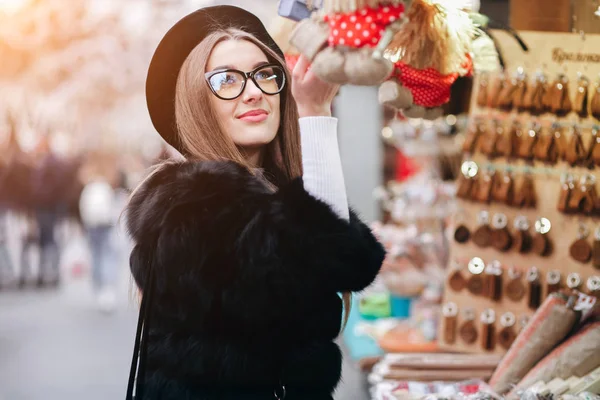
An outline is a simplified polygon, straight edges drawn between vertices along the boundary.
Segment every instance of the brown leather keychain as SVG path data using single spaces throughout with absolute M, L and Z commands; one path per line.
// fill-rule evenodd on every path
M 542 132 L 538 135 L 538 139 L 535 144 L 533 150 L 534 158 L 537 160 L 551 163 L 555 163 L 558 157 L 557 149 L 553 132 Z
M 540 275 L 539 271 L 535 266 L 529 269 L 527 276 L 527 281 L 529 285 L 529 292 L 528 307 L 533 310 L 537 310 L 541 304 L 542 288 L 540 280 Z
M 560 212 L 564 213 L 568 213 L 570 211 L 570 207 L 571 197 L 575 189 L 574 176 L 568 173 L 561 174 L 561 186 L 557 208 Z
M 514 223 L 514 227 L 516 231 L 513 239 L 514 247 L 519 253 L 524 254 L 528 253 L 531 249 L 532 245 L 532 238 L 529 232 L 530 225 L 528 220 L 526 216 L 519 215 L 515 218 Z
M 573 109 L 581 118 L 587 118 L 589 114 L 588 107 L 588 94 L 590 83 L 587 77 L 584 76 L 580 73 L 578 73 L 578 81 L 576 95 L 574 102 Z
M 592 248 L 587 239 L 589 235 L 589 230 L 584 223 L 580 223 L 578 233 L 577 240 L 570 245 L 569 252 L 570 256 L 575 260 L 581 263 L 587 263 L 591 260 L 592 254 Z
M 511 170 L 509 168 L 501 177 L 497 175 L 494 184 L 492 191 L 492 197 L 493 201 L 504 204 L 509 205 L 513 205 L 514 191 L 514 182 L 512 176 Z
M 522 129 L 520 122 L 514 121 L 508 130 L 504 130 L 503 134 L 500 138 L 497 143 L 497 150 L 498 154 L 507 158 L 511 158 L 516 157 L 519 146 L 520 140 L 523 134 Z
M 477 190 L 473 194 L 473 200 L 482 203 L 490 204 L 492 195 L 492 189 L 494 185 L 495 177 L 495 170 L 486 170 L 479 178 L 477 185 Z
M 600 81 L 599 79 L 596 83 L 593 91 L 591 100 L 590 105 L 590 111 L 592 115 L 596 120 L 600 120 Z
M 591 215 L 595 209 L 598 197 L 597 195 L 595 181 L 595 176 L 588 174 L 584 174 L 581 179 L 578 186 L 571 190 L 568 206 L 568 211 L 576 212 L 588 215 Z
M 514 314 L 510 312 L 507 312 L 500 317 L 500 324 L 502 328 L 498 334 L 498 342 L 503 349 L 507 350 L 511 347 L 515 340 L 517 336 L 515 329 L 516 322 L 516 318 Z
M 463 311 L 463 317 L 464 321 L 459 330 L 459 335 L 464 343 L 471 345 L 477 341 L 478 335 L 477 326 L 476 328 L 475 319 L 476 317 L 475 310 L 471 308 L 468 308 Z
M 516 87 L 515 91 L 513 95 L 513 107 L 522 112 L 529 108 L 527 103 L 525 97 L 527 90 L 528 85 L 527 84 L 527 77 L 523 69 L 519 68 L 516 78 Z
M 494 309 L 487 309 L 481 314 L 482 332 L 482 340 L 481 344 L 483 349 L 487 351 L 493 351 L 495 347 L 496 341 L 496 336 L 495 327 L 496 317 Z
M 500 251 L 504 252 L 508 251 L 511 247 L 513 242 L 512 237 L 508 228 L 508 219 L 506 215 L 501 213 L 498 213 L 493 216 L 491 224 L 492 229 L 491 234 L 491 243 L 494 248 Z
M 463 144 L 462 148 L 462 152 L 471 154 L 475 153 L 480 137 L 485 133 L 485 128 L 483 124 L 479 121 L 473 123 L 467 131 Z
M 460 224 L 455 230 L 454 235 L 454 240 L 458 243 L 463 244 L 468 242 L 470 238 L 471 234 L 469 229 L 464 224 Z
M 556 128 L 552 130 L 555 138 L 555 143 L 557 156 L 557 160 L 565 160 L 569 142 L 568 143 L 568 138 L 561 127 L 557 124 Z
M 528 131 L 524 134 L 523 134 L 519 143 L 518 152 L 518 157 L 527 160 L 532 160 L 534 157 L 534 148 L 537 142 L 539 137 L 539 133 L 541 126 L 534 122 Z
M 589 277 L 586 283 L 586 290 L 589 295 L 598 297 L 600 294 L 600 276 L 593 276 Z
M 484 210 L 479 212 L 477 218 L 478 223 L 478 227 L 472 236 L 472 240 L 478 247 L 483 248 L 488 248 L 491 244 L 491 229 L 489 224 L 490 220 L 489 212 Z
M 477 296 L 482 296 L 484 292 L 485 287 L 485 283 L 482 275 L 485 269 L 485 264 L 481 258 L 476 257 L 471 259 L 468 265 L 468 269 L 471 274 L 467 282 L 467 288 L 472 295 Z
M 518 87 L 518 82 L 517 77 L 506 76 L 506 78 L 498 97 L 497 108 L 505 110 L 509 110 L 513 107 L 514 97 Z
M 600 270 L 600 227 L 595 230 L 594 234 L 594 238 L 592 254 L 592 264 L 594 268 Z
M 516 193 L 514 199 L 513 205 L 517 207 L 524 208 L 535 208 L 537 203 L 537 198 L 534 181 L 532 175 L 526 171 L 521 180 L 521 184 L 519 189 Z
M 503 274 L 502 267 L 500 261 L 494 260 L 486 267 L 484 275 L 485 284 L 484 285 L 484 295 L 488 298 L 493 301 L 500 301 L 502 298 L 502 278 Z
M 592 130 L 592 139 L 588 153 L 588 160 L 590 168 L 591 167 L 595 166 L 600 168 L 600 127 L 595 125 Z
M 535 254 L 546 257 L 552 254 L 553 246 L 551 241 L 549 237 L 549 233 L 551 229 L 551 221 L 544 217 L 541 217 L 536 221 L 535 226 L 536 234 L 533 239 L 532 245 L 532 249 Z
M 547 77 L 541 72 L 537 72 L 533 85 L 530 85 L 527 92 L 525 97 L 524 106 L 528 109 L 530 113 L 534 115 L 538 115 L 544 113 L 547 108 L 544 102 L 544 97 L 547 90 Z
M 442 312 L 444 319 L 444 342 L 447 344 L 453 344 L 456 342 L 457 330 L 457 325 L 458 307 L 455 303 L 449 302 L 451 303 L 446 303 L 443 307 Z
M 467 285 L 467 281 L 463 275 L 462 270 L 462 265 L 454 261 L 452 271 L 449 275 L 448 282 L 448 286 L 455 292 L 460 292 L 465 289 Z
M 569 289 L 573 290 L 577 290 L 581 287 L 582 281 L 581 276 L 577 273 L 572 273 L 570 274 L 569 274 L 566 280 L 567 286 Z
M 583 143 L 581 132 L 578 127 L 575 126 L 571 128 L 571 137 L 569 141 L 565 154 L 565 160 L 572 166 L 574 166 L 585 163 L 587 157 L 587 153 Z
M 559 291 L 561 287 L 561 274 L 559 270 L 554 270 L 548 272 L 546 276 L 546 297 L 550 296 L 551 294 Z
M 511 267 L 508 271 L 508 282 L 505 289 L 505 293 L 507 298 L 514 302 L 520 302 L 525 296 L 526 292 L 526 288 L 523 282 L 523 274 L 514 267 Z
M 569 81 L 567 76 L 563 74 L 560 74 L 557 79 L 552 85 L 551 89 L 551 110 L 556 116 L 563 117 L 569 114 L 572 110 L 572 103 L 569 94 Z
M 502 134 L 502 130 L 501 125 L 498 121 L 494 121 L 490 127 L 482 135 L 480 139 L 480 152 L 485 155 L 489 158 L 494 158 L 498 156 L 497 148 L 497 144 Z M 498 126 L 501 126 L 499 131 Z
M 457 185 L 457 197 L 467 200 L 471 200 L 473 196 L 474 189 L 477 187 L 476 183 L 478 171 L 478 166 L 475 162 L 471 161 L 465 161 L 461 166 L 461 173 L 458 180 Z
M 489 90 L 490 83 L 489 79 L 489 75 L 486 73 L 482 73 L 479 78 L 479 81 L 477 97 L 477 104 L 479 107 L 484 108 L 488 106 Z

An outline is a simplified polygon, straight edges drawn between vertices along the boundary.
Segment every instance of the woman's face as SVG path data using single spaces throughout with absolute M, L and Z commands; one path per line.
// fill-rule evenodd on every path
M 223 100 L 214 95 L 211 96 L 212 106 L 220 120 L 225 133 L 230 136 L 237 146 L 251 153 L 271 142 L 276 136 L 280 123 L 280 94 L 270 95 L 264 94 L 254 83 L 251 79 L 248 79 L 243 92 L 240 96 L 232 100 Z M 207 72 L 224 69 L 234 69 L 245 72 L 251 72 L 262 64 L 268 64 L 268 59 L 258 46 L 248 41 L 242 40 L 227 40 L 215 45 L 207 64 Z

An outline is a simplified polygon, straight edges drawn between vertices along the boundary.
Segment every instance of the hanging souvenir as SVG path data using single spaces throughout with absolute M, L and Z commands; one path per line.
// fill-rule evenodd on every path
M 511 171 L 507 170 L 502 176 L 497 176 L 494 182 L 492 193 L 492 197 L 495 202 L 502 203 L 510 206 L 513 204 L 514 192 L 514 183 Z
M 486 170 L 481 177 L 480 176 L 477 182 L 477 189 L 473 193 L 473 200 L 482 203 L 490 203 L 492 194 L 492 189 L 494 185 L 495 179 L 495 171 L 490 169 Z
M 414 0 L 407 12 L 408 21 L 395 35 L 386 53 L 390 59 L 395 61 L 393 73 L 379 88 L 379 100 L 381 104 L 393 107 L 401 111 L 406 117 L 415 118 L 436 119 L 444 113 L 441 107 L 450 100 L 450 89 L 459 76 L 471 76 L 473 67 L 470 52 L 471 43 L 475 35 L 476 29 L 468 14 L 458 9 L 448 8 L 429 0 Z
M 456 342 L 457 326 L 457 322 L 458 308 L 455 303 L 448 303 L 443 306 L 442 313 L 444 317 L 445 324 L 444 335 L 444 339 L 445 343 L 452 344 Z
M 515 331 L 516 319 L 515 315 L 511 312 L 507 312 L 501 316 L 500 320 L 500 324 L 502 328 L 498 335 L 498 342 L 502 348 L 506 350 L 510 349 L 517 336 L 517 332 Z
M 532 160 L 534 157 L 534 148 L 539 138 L 539 133 L 541 126 L 536 123 L 532 123 L 531 127 L 527 131 L 521 138 L 518 149 L 518 156 L 523 159 L 528 160 Z
M 521 123 L 518 121 L 514 121 L 511 126 L 506 132 L 499 140 L 497 144 L 497 150 L 499 154 L 505 157 L 509 158 L 516 157 L 520 144 L 521 137 L 523 136 L 522 127 Z
M 588 91 L 590 83 L 588 79 L 580 73 L 578 73 L 578 79 L 577 90 L 575 99 L 573 109 L 581 118 L 585 118 L 589 115 L 588 106 Z
M 589 235 L 589 230 L 585 224 L 581 223 L 578 231 L 577 240 L 573 242 L 569 249 L 569 253 L 572 258 L 577 261 L 581 263 L 585 263 L 589 262 L 592 256 L 592 248 L 587 239 Z
M 484 280 L 482 275 L 485 269 L 485 264 L 481 258 L 475 257 L 469 261 L 468 269 L 471 274 L 467 282 L 467 288 L 472 295 L 477 296 L 482 296 L 484 292 Z
M 551 97 L 551 112 L 558 116 L 563 117 L 569 114 L 572 110 L 572 105 L 569 94 L 569 81 L 567 76 L 561 73 L 556 80 L 552 85 L 550 89 Z
M 524 97 L 523 106 L 523 110 L 529 112 L 534 115 L 538 115 L 544 113 L 546 110 L 543 100 L 547 87 L 547 80 L 545 75 L 541 72 L 537 72 L 535 76 L 534 81 L 528 87 Z
M 516 230 L 514 241 L 514 247 L 518 252 L 523 254 L 529 252 L 531 248 L 532 244 L 532 239 L 528 231 L 529 229 L 529 222 L 526 216 L 519 215 L 515 218 L 514 222 L 514 226 Z
M 576 126 L 571 128 L 571 137 L 568 144 L 565 154 L 565 161 L 574 166 L 584 163 L 587 158 L 587 153 L 584 146 L 582 137 L 580 129 Z
M 489 247 L 491 244 L 491 229 L 489 225 L 490 219 L 489 212 L 484 210 L 485 211 L 480 211 L 477 218 L 479 226 L 475 231 L 472 236 L 472 240 L 478 247 L 483 248 Z
M 452 272 L 450 272 L 448 280 L 449 286 L 452 290 L 456 292 L 460 292 L 465 289 L 466 285 L 467 285 L 467 281 L 463 275 L 462 270 L 462 264 L 455 262 L 453 264 Z
M 549 233 L 551 230 L 551 223 L 549 219 L 542 217 L 537 220 L 535 224 L 536 235 L 534 236 L 532 244 L 532 249 L 534 253 L 540 256 L 549 256 L 552 252 L 553 248 L 552 243 L 549 237 Z
M 377 85 L 386 79 L 394 68 L 393 63 L 383 57 L 383 53 L 393 37 L 406 22 L 404 0 L 323 0 L 322 13 L 317 13 L 299 23 L 291 38 L 291 42 L 298 50 L 312 61 L 311 67 L 315 74 L 325 81 L 338 84 Z
M 457 185 L 457 197 L 460 198 L 469 200 L 472 198 L 474 189 L 478 185 L 475 185 L 478 173 L 478 166 L 475 162 L 471 161 L 465 161 L 461 166 L 461 173 L 459 177 L 459 181 Z
M 508 228 L 508 219 L 505 214 L 498 213 L 493 216 L 492 221 L 491 242 L 492 246 L 498 250 L 503 252 L 508 251 L 511 247 L 513 242 L 512 237 Z
M 521 180 L 521 184 L 518 190 L 515 195 L 513 205 L 517 207 L 524 208 L 535 208 L 537 203 L 537 197 L 535 187 L 534 180 L 530 173 L 525 173 Z
M 547 297 L 551 295 L 552 293 L 557 292 L 560 290 L 561 279 L 561 275 L 560 271 L 556 270 L 553 270 L 548 272 L 546 278 L 546 295 Z
M 535 267 L 531 267 L 527 274 L 527 280 L 529 284 L 529 294 L 528 305 L 530 309 L 535 310 L 539 307 L 541 303 L 542 289 L 539 270 Z
M 494 350 L 496 342 L 495 337 L 495 329 L 496 315 L 494 309 L 487 309 L 481 314 L 482 332 L 482 348 L 487 351 L 491 351 Z
M 489 78 L 489 74 L 484 73 L 479 76 L 479 87 L 477 97 L 477 105 L 480 107 L 487 107 L 488 103 L 489 93 L 489 84 L 490 86 Z
M 475 319 L 476 317 L 475 310 L 471 308 L 468 308 L 463 311 L 463 316 L 464 322 L 459 329 L 459 335 L 463 341 L 467 344 L 473 344 L 477 341 L 478 335 L 477 326 L 476 328 Z
M 570 211 L 570 203 L 572 194 L 575 188 L 575 183 L 573 175 L 565 173 L 561 175 L 561 186 L 558 203 L 557 209 L 562 213 L 566 213 Z
M 505 291 L 506 295 L 511 301 L 516 302 L 520 302 L 524 297 L 526 293 L 526 288 L 523 282 L 523 274 L 514 267 L 511 267 L 508 271 L 508 278 L 509 280 L 506 286 Z
M 600 167 L 600 136 L 599 132 L 600 130 L 600 126 L 594 125 L 592 132 L 592 138 L 588 152 L 588 166 L 593 167 L 593 166 Z
M 558 158 L 558 153 L 555 138 L 554 132 L 553 131 L 557 128 L 554 126 L 551 128 L 551 132 L 544 130 L 538 135 L 538 139 L 534 146 L 533 153 L 535 160 L 542 161 L 552 163 L 556 162 Z
M 590 105 L 590 111 L 592 115 L 596 120 L 600 120 L 600 78 L 599 78 L 595 85 L 595 87 L 592 94 L 592 97 Z

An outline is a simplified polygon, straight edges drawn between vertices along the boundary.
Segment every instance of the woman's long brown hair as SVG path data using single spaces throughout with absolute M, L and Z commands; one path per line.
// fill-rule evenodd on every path
M 267 175 L 277 174 L 277 178 L 274 183 L 278 185 L 284 185 L 294 179 L 302 176 L 302 166 L 298 109 L 291 91 L 291 77 L 284 60 L 268 47 L 250 34 L 238 29 L 229 28 L 209 34 L 190 54 L 184 63 L 179 74 L 176 88 L 175 107 L 176 121 L 180 142 L 185 151 L 187 158 L 197 160 L 228 160 L 237 162 L 252 171 L 256 166 L 250 165 L 240 150 L 225 132 L 215 112 L 211 106 L 211 98 L 212 94 L 204 77 L 210 55 L 216 44 L 226 40 L 246 40 L 258 46 L 270 61 L 283 66 L 285 71 L 287 84 L 281 93 L 280 110 L 281 119 L 279 129 L 274 140 L 267 145 L 262 167 Z M 351 307 L 351 293 L 343 293 L 344 312 L 343 327 L 346 325 Z

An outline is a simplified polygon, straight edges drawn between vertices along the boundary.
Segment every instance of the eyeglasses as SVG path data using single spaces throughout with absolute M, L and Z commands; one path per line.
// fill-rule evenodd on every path
M 232 100 L 240 96 L 244 90 L 248 79 L 251 79 L 254 83 L 264 94 L 273 95 L 280 93 L 283 89 L 286 83 L 285 72 L 281 66 L 274 64 L 262 65 L 250 72 L 245 72 L 234 69 L 228 69 L 212 71 L 205 74 L 209 86 L 214 95 L 223 100 Z

